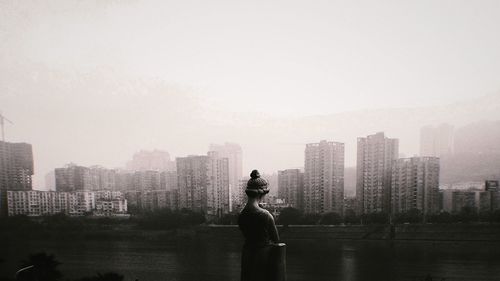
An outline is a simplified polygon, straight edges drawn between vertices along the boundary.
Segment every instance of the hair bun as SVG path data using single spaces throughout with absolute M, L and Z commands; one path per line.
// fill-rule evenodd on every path
M 260 172 L 259 174 L 258 170 L 253 170 L 250 175 L 251 178 L 254 179 L 260 178 Z

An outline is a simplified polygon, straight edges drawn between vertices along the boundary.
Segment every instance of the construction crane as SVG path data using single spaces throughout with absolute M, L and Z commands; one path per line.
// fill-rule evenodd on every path
M 0 113 L 0 122 L 2 137 L 2 141 L 5 141 L 4 123 L 6 121 L 10 123 L 11 124 L 13 124 L 13 122 L 8 119 L 4 116 L 2 115 L 4 114 Z

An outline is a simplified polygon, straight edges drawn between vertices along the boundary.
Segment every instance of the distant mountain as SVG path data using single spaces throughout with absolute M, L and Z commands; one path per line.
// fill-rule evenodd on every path
M 243 150 L 244 171 L 249 171 L 256 168 L 266 173 L 272 173 L 278 170 L 303 166 L 305 144 L 325 139 L 344 142 L 346 146 L 346 166 L 355 166 L 357 137 L 384 131 L 388 137 L 400 138 L 400 152 L 411 157 L 419 151 L 420 128 L 426 125 L 449 123 L 458 128 L 481 120 L 492 121 L 500 120 L 500 92 L 495 94 L 444 106 L 376 109 L 304 117 L 280 118 L 257 113 L 216 111 L 205 104 L 188 89 L 166 83 L 160 79 L 136 78 L 124 75 L 117 71 L 105 68 L 85 71 L 64 71 L 47 68 L 44 64 L 23 63 L 3 58 L 0 65 L 0 102 L 15 125 L 8 128 L 8 137 L 16 135 L 15 139 L 33 143 L 35 154 L 37 182 L 42 184 L 44 175 L 52 169 L 68 162 L 76 162 L 83 165 L 119 166 L 140 149 L 160 149 L 168 151 L 175 157 L 191 154 L 205 154 L 209 143 L 229 141 L 239 143 Z M 469 144 L 464 140 L 465 146 L 490 146 L 496 150 L 499 133 L 476 132 L 480 126 L 472 125 L 471 131 L 463 132 L 465 140 L 482 136 L 482 140 Z M 346 180 L 346 186 L 349 191 L 354 184 Z
M 441 157 L 441 183 L 451 183 L 463 181 L 483 181 L 489 179 L 500 179 L 500 121 L 478 121 L 459 128 L 455 130 L 454 145 L 454 154 Z
M 455 130 L 454 143 L 454 150 L 455 154 L 483 154 L 481 155 L 490 154 L 500 154 L 500 121 L 478 121 L 459 128 Z

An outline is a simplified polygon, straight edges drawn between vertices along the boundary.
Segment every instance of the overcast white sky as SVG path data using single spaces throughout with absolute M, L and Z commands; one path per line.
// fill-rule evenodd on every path
M 15 66 L 30 74 L 30 66 L 35 65 L 65 73 L 93 73 L 97 71 L 115 73 L 119 77 L 160 81 L 178 88 L 204 108 L 212 110 L 240 112 L 244 111 L 283 116 L 299 116 L 335 113 L 370 108 L 431 106 L 450 103 L 497 92 L 500 88 L 500 1 L 434 1 L 146 1 L 4 1 L 0 2 L 0 74 L 9 78 Z M 2 79 L 0 109 L 18 124 L 18 129 L 30 130 L 29 125 L 21 125 L 44 114 L 20 108 L 40 105 L 35 92 L 24 91 L 8 79 Z M 62 102 L 52 105 L 49 111 L 56 112 L 65 106 L 66 101 L 81 100 L 83 105 L 92 104 L 86 98 L 69 92 L 60 94 Z M 113 99 L 105 96 L 121 94 L 102 92 L 103 100 Z M 182 108 L 183 103 L 173 104 L 169 107 Z M 71 122 L 72 119 L 56 120 L 52 122 Z M 17 140 L 29 134 L 11 136 Z M 15 98 L 22 91 L 22 101 Z M 48 164 L 39 164 L 47 170 Z

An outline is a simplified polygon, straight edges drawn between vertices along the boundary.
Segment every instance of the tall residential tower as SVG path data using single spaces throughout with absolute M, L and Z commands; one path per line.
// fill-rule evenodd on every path
M 24 143 L 12 143 L 0 141 L 0 190 L 32 190 L 32 177 L 34 170 L 32 147 L 30 144 Z
M 357 174 L 356 195 L 358 202 L 358 208 L 360 214 L 383 212 L 390 213 L 391 186 L 391 170 L 393 160 L 397 159 L 399 151 L 398 146 L 398 139 L 392 139 L 385 137 L 384 132 L 381 132 L 365 137 L 358 138 L 357 145 Z
M 239 144 L 233 143 L 226 143 L 222 145 L 216 144 L 210 144 L 209 151 L 217 152 L 218 157 L 223 158 L 227 158 L 228 160 L 229 183 L 230 201 L 230 210 L 233 210 L 233 206 L 241 205 L 239 193 L 239 182 L 242 177 L 242 150 Z
M 415 157 L 411 158 L 404 158 L 393 161 L 391 187 L 392 188 L 391 197 L 392 213 L 394 214 L 407 212 L 413 209 L 419 210 L 422 214 L 426 215 L 435 213 L 439 211 L 439 204 L 438 200 L 439 194 L 439 158 L 435 157 Z
M 220 217 L 221 215 L 229 213 L 229 188 L 228 165 L 228 159 L 219 157 L 216 152 L 211 152 L 206 156 L 194 156 L 180 157 L 176 159 L 179 194 L 179 207 L 197 211 L 205 212 L 208 218 Z
M 304 177 L 304 173 L 299 170 L 301 169 L 286 169 L 288 170 L 278 171 L 278 198 L 283 199 L 287 205 L 288 204 L 292 207 L 299 209 L 303 209 Z
M 344 183 L 344 144 L 337 142 L 330 142 L 324 140 L 318 143 L 306 144 L 305 155 L 304 186 L 304 211 L 307 213 L 316 213 L 335 212 L 342 215 L 343 211 Z

